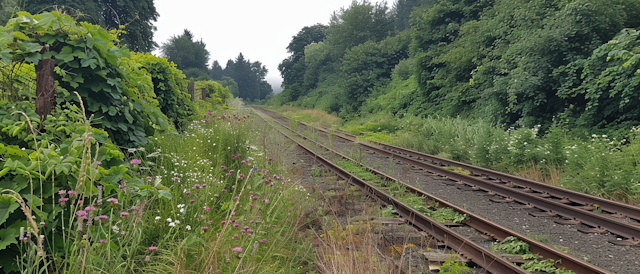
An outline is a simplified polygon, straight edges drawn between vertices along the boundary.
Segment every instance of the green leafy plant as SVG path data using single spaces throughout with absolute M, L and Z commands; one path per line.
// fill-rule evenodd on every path
M 441 274 L 463 274 L 472 273 L 469 267 L 463 262 L 457 260 L 456 255 L 451 255 L 451 259 L 446 261 L 442 264 L 438 273 Z
M 557 261 L 550 259 L 539 261 L 535 259 L 520 266 L 525 270 L 532 272 L 542 272 L 552 274 L 575 274 L 575 272 L 568 270 L 562 269 L 558 269 L 555 265 Z
M 495 251 L 509 254 L 518 254 L 522 255 L 530 253 L 528 244 L 520 240 L 517 237 L 511 236 L 504 239 L 501 243 L 495 244 L 491 249 Z

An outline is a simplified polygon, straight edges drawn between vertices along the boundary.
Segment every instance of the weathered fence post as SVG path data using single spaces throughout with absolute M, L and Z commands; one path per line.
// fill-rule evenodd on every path
M 195 102 L 194 91 L 194 87 L 195 83 L 193 81 L 189 81 L 191 82 L 188 82 L 188 91 L 191 97 L 191 101 L 194 102 Z
M 55 87 L 54 76 L 55 60 L 51 59 L 41 59 L 35 68 L 36 70 L 36 112 L 40 117 L 43 122 L 51 112 L 55 103 L 55 99 L 57 96 L 57 88 Z M 49 51 L 49 47 L 47 44 L 41 51 L 41 53 Z
M 206 88 L 202 88 L 201 91 L 201 100 L 205 101 L 206 99 Z

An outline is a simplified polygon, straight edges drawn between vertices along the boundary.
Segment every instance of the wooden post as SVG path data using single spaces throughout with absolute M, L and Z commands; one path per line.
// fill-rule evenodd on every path
M 201 91 L 201 100 L 205 101 L 206 99 L 206 88 L 202 88 Z
M 54 76 L 55 60 L 51 59 L 42 59 L 35 68 L 36 70 L 36 112 L 40 117 L 42 121 L 46 120 L 47 116 L 51 114 L 52 109 L 55 104 L 55 99 L 57 96 L 57 89 L 54 80 Z M 42 53 L 50 50 L 48 45 L 47 45 L 41 51 Z
M 191 96 L 191 101 L 194 102 L 195 102 L 194 91 L 194 87 L 195 83 L 191 81 L 189 82 L 188 83 L 188 91 Z

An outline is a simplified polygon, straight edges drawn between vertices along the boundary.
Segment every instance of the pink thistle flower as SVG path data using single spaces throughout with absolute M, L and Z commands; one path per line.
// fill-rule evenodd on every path
M 157 247 L 151 246 L 151 248 L 150 246 L 148 250 L 150 251 L 154 251 L 158 249 Z
M 44 226 L 45 224 L 45 222 L 40 222 L 40 225 Z
M 243 178 L 244 176 L 245 175 L 241 174 L 240 173 L 239 178 Z
M 272 157 L 268 157 L 269 162 L 270 161 L 274 159 Z
M 227 173 L 226 176 L 231 176 L 233 174 L 231 173 Z
M 227 222 L 225 221 L 221 221 L 221 224 L 225 224 Z
M 241 157 L 243 155 L 241 154 L 237 154 L 237 157 Z
M 268 179 L 265 179 L 266 184 L 267 183 L 268 183 L 272 182 Z
M 243 229 L 239 231 L 242 233 L 245 233 L 246 231 L 247 230 Z
M 278 226 L 276 225 L 272 225 L 273 228 L 274 226 L 274 228 Z
M 241 163 L 246 164 L 247 163 L 246 160 L 242 160 Z
M 234 158 L 237 156 L 233 154 L 232 155 L 231 153 L 231 157 Z
M 128 216 L 131 215 L 127 212 L 123 212 L 119 215 L 122 217 Z
M 231 216 L 235 216 L 237 214 L 234 212 L 232 212 Z
M 236 200 L 239 200 L 239 197 L 237 196 L 233 198 Z
M 220 190 L 223 192 L 224 192 L 228 191 L 225 189 Z
M 59 201 L 60 203 L 65 202 L 69 200 L 69 198 L 60 198 Z
M 240 247 L 236 247 L 232 249 L 234 250 L 232 251 L 237 252 L 242 252 L 243 249 Z
M 254 231 L 251 229 L 247 229 L 247 232 L 251 233 Z
M 202 227 L 200 228 L 204 231 L 208 230 L 208 227 L 204 226 L 206 227 Z
M 263 199 L 263 202 L 268 203 L 269 201 L 269 199 Z
M 61 195 L 66 194 L 66 190 L 61 190 L 57 193 Z
M 252 204 L 250 204 L 250 207 L 253 208 L 255 206 Z
M 234 239 L 238 237 L 238 235 L 235 235 L 231 238 Z
M 123 185 L 119 185 L 118 187 L 119 189 L 123 189 L 126 187 Z
M 141 164 L 141 160 L 135 159 L 134 159 L 130 161 L 130 164 Z
M 239 224 L 235 223 L 237 224 L 232 225 L 235 227 L 239 227 Z
M 268 240 L 266 239 L 262 239 L 262 242 L 266 242 Z
M 189 201 L 192 205 L 195 201 L 196 200 L 194 200 L 193 199 Z
M 249 222 L 254 223 L 255 223 L 255 220 L 252 220 Z
M 94 164 L 98 166 L 100 166 L 102 163 L 99 161 L 95 161 Z
M 187 195 L 190 195 L 192 193 L 188 191 L 184 193 Z
M 205 207 L 205 211 L 206 210 L 208 211 L 212 209 L 209 207 Z
M 98 219 L 105 220 L 109 218 L 105 215 L 101 215 L 97 217 L 100 218 Z
M 202 187 L 207 187 L 207 184 L 203 184 Z
M 78 211 L 77 210 L 76 215 L 79 217 L 83 217 L 88 215 L 89 214 L 85 211 L 82 210 Z
M 78 203 L 78 205 L 82 205 L 83 204 L 83 200 L 79 200 Z
M 76 195 L 77 194 L 76 191 L 72 190 L 71 190 L 67 192 L 69 195 Z
M 118 204 L 118 200 L 115 198 L 110 198 L 106 200 L 108 201 L 107 202 L 111 203 Z
M 247 236 L 250 237 L 253 235 L 250 233 L 249 232 Z
M 86 211 L 90 211 L 95 210 L 95 207 L 91 206 L 89 206 L 84 209 Z
M 102 238 L 99 242 L 101 243 L 105 243 L 107 241 L 103 239 Z
M 173 177 L 172 180 L 176 181 L 180 181 L 180 178 L 178 177 Z
M 222 169 L 226 169 L 226 166 L 222 165 L 221 166 Z
M 201 185 L 200 184 L 196 184 L 195 183 L 194 188 L 201 188 Z

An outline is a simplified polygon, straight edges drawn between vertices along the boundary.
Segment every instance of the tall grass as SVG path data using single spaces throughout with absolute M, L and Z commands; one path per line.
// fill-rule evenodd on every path
M 22 273 L 129 273 L 150 272 L 173 273 L 303 273 L 308 269 L 299 267 L 312 264 L 311 243 L 298 235 L 298 228 L 304 224 L 303 206 L 308 196 L 305 189 L 283 175 L 285 170 L 273 161 L 263 148 L 256 130 L 260 128 L 247 112 L 211 109 L 208 114 L 203 114 L 183 132 L 155 136 L 148 147 L 126 150 L 126 164 L 114 167 L 107 172 L 96 159 L 100 144 L 86 134 L 75 143 L 81 147 L 78 168 L 69 170 L 81 181 L 88 181 L 85 185 L 62 189 L 58 182 L 51 182 L 57 198 L 50 200 L 56 209 L 51 219 L 55 224 L 53 234 L 39 233 L 44 227 L 40 222 L 39 209 L 25 202 L 23 211 L 32 224 L 23 226 L 18 247 L 22 255 L 16 259 Z M 40 192 L 40 188 L 31 187 L 31 192 Z M 15 200 L 33 199 L 23 196 Z M 38 218 L 28 216 L 35 211 Z

